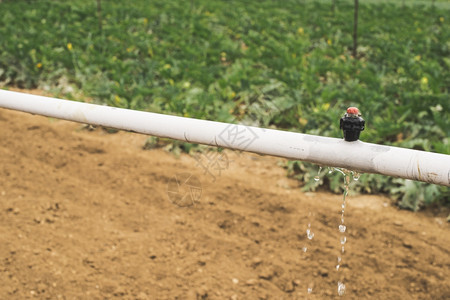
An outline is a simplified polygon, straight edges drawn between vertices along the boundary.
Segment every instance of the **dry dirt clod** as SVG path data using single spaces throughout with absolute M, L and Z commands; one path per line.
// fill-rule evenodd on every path
M 246 281 L 246 285 L 247 285 L 251 286 L 257 284 L 257 279 L 252 279 L 254 278 L 250 279 Z
M 287 281 L 284 287 L 284 291 L 288 293 L 290 293 L 294 291 L 295 289 L 295 287 L 292 281 Z
M 140 300 L 146 300 L 150 299 L 148 295 L 144 292 L 140 292 L 137 296 L 137 298 L 135 299 Z
M 411 248 L 413 247 L 411 243 L 407 241 L 403 241 L 402 245 L 404 245 L 402 246 L 409 249 L 413 249 Z
M 402 225 L 404 224 L 400 221 L 397 220 L 393 222 L 394 225 L 400 227 L 404 226 Z
M 263 268 L 265 269 L 261 270 L 259 274 L 258 273 L 259 278 L 266 280 L 271 280 L 275 274 L 275 273 L 272 269 L 268 268 Z
M 262 259 L 258 257 L 255 257 L 252 259 L 251 266 L 255 268 L 255 267 L 259 265 L 263 262 Z

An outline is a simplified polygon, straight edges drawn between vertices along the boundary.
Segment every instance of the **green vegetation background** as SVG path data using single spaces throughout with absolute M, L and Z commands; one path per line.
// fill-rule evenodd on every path
M 361 137 L 364 141 L 450 154 L 449 138 L 450 38 L 449 7 L 444 5 L 421 5 L 424 1 L 403 6 L 399 0 L 394 3 L 360 3 L 359 38 L 358 57 L 351 57 L 353 18 L 353 5 L 351 1 L 338 1 L 333 11 L 331 1 L 267 0 L 196 0 L 186 1 L 164 0 L 103 1 L 100 18 L 95 0 L 57 1 L 18 1 L 0 2 L 0 86 L 41 87 L 68 98 L 82 100 L 84 95 L 98 102 L 121 107 L 180 115 L 197 118 L 277 128 L 340 138 L 339 119 L 348 106 L 359 106 L 367 125 Z M 401 206 L 416 210 L 423 204 L 436 203 L 450 204 L 450 193 L 448 188 L 374 175 L 361 176 L 357 189 L 361 192 L 384 192 L 398 198 Z M 291 162 L 286 166 L 290 175 L 309 182 L 318 167 L 298 162 Z M 339 177 L 330 177 L 324 183 L 334 191 L 341 190 Z M 306 184 L 304 188 L 314 188 L 314 184 Z

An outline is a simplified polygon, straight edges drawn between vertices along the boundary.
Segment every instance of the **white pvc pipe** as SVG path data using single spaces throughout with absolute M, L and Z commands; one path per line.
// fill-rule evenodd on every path
M 362 141 L 347 142 L 342 139 L 323 137 L 297 133 L 195 119 L 111 107 L 58 99 L 15 92 L 0 90 L 0 107 L 83 123 L 105 126 L 154 136 L 163 137 L 194 143 L 210 145 L 310 162 L 325 166 L 339 167 L 366 173 L 374 173 L 422 181 L 441 185 L 450 186 L 450 155 L 427 152 L 360 142 Z

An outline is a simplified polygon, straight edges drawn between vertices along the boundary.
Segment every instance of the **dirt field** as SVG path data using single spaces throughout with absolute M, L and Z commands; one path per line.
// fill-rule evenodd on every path
M 345 299 L 450 299 L 450 226 L 445 220 L 446 214 L 416 213 L 399 210 L 385 197 L 349 195 L 345 216 L 347 242 L 340 272 L 336 271 L 337 258 L 341 249 L 339 232 L 341 196 L 324 193 L 301 193 L 297 182 L 287 179 L 278 159 L 228 151 L 225 168 L 219 172 L 212 169 L 214 177 L 204 171 L 194 157 L 186 155 L 177 158 L 161 149 L 142 151 L 146 136 L 122 132 L 111 134 L 101 129 L 87 131 L 79 124 L 0 109 L 0 299 L 311 299 L 338 298 L 337 283 L 341 276 L 346 286 Z M 187 199 L 177 198 L 175 178 L 187 178 L 182 174 L 191 174 L 191 186 L 182 184 L 180 194 L 186 192 Z M 306 231 L 308 222 L 315 235 L 311 241 L 306 238 Z M 192 195 L 197 202 L 194 206 L 182 207 L 175 204 L 189 204 Z

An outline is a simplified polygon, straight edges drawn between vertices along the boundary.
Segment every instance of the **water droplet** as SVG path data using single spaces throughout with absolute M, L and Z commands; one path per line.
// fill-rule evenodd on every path
M 312 288 L 310 287 L 309 286 L 307 292 L 308 290 L 308 294 L 311 294 L 312 292 Z
M 338 294 L 339 296 L 343 296 L 345 293 L 345 284 L 343 282 L 339 281 L 338 284 Z
M 341 236 L 340 242 L 343 246 L 345 244 L 347 240 L 345 236 L 343 236 L 342 238 Z
M 307 236 L 307 237 L 310 241 L 311 240 L 314 238 L 314 233 L 309 229 L 306 230 Z
M 341 208 L 344 209 L 345 209 L 346 204 L 344 203 L 346 202 L 342 203 Z
M 307 247 L 304 247 L 302 248 L 303 252 L 307 252 Z
M 320 174 L 322 170 L 322 166 L 321 168 L 320 166 L 317 174 L 314 178 L 314 179 L 317 183 L 320 179 Z
M 338 258 L 338 263 L 340 263 L 342 259 L 339 255 L 338 257 L 337 260 Z
M 342 246 L 341 251 L 341 253 L 344 253 L 345 251 L 344 246 Z
M 344 223 L 344 217 L 342 215 L 341 219 L 341 223 Z
M 353 179 L 354 181 L 358 181 L 359 179 L 361 174 L 357 172 L 354 172 L 353 175 Z
M 332 167 L 328 167 L 328 174 L 329 174 L 333 173 L 335 169 Z
M 339 230 L 342 234 L 343 233 L 346 231 L 346 226 L 341 224 L 340 226 L 339 224 Z
M 338 271 L 340 267 L 340 265 L 336 265 L 336 270 Z

